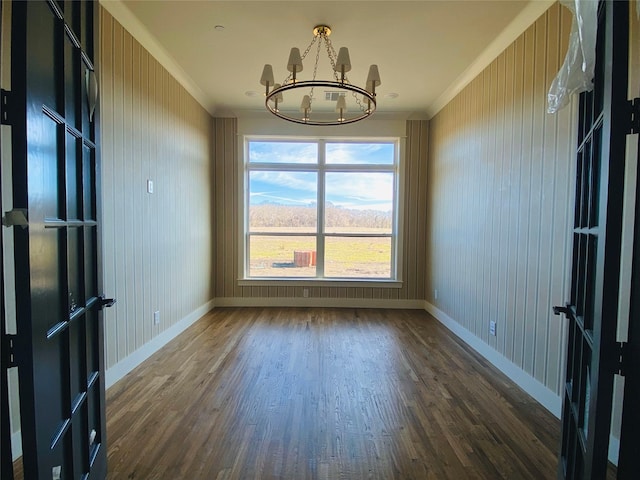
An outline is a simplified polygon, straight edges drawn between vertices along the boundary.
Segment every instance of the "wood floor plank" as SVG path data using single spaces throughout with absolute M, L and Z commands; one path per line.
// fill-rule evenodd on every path
M 560 422 L 423 312 L 416 311 L 290 308 L 286 309 L 253 308 L 247 309 L 216 309 L 108 391 L 109 478 L 347 479 L 502 478 L 554 478 Z
M 107 391 L 108 479 L 206 479 L 229 480 L 262 479 L 347 479 L 555 479 L 560 427 L 557 419 L 424 311 L 315 308 L 222 308 L 213 310 Z

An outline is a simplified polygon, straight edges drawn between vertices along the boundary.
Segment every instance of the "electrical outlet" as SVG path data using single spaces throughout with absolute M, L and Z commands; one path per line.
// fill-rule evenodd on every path
M 159 325 L 160 323 L 160 313 L 159 311 L 155 311 L 153 314 L 153 324 L 155 325 Z
M 304 298 L 308 298 L 309 296 L 309 290 L 308 288 L 304 288 L 303 291 L 303 296 Z
M 494 321 L 490 321 L 489 330 L 490 334 L 494 336 L 496 336 L 496 322 Z

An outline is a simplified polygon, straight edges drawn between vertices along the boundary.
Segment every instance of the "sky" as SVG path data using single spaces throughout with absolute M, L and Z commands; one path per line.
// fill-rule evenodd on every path
M 393 172 L 334 172 L 328 171 L 326 175 L 326 200 L 340 207 L 361 210 L 375 210 L 387 212 L 392 211 L 393 187 Z M 317 202 L 317 172 L 292 171 L 282 170 L 280 171 L 251 171 L 249 176 L 251 204 L 271 203 L 307 206 Z M 393 165 L 394 157 L 394 143 L 365 144 L 357 143 L 326 143 L 326 165 Z M 249 161 L 253 163 L 270 163 L 285 164 L 293 164 L 297 166 L 317 164 L 317 144 L 296 142 L 250 142 Z

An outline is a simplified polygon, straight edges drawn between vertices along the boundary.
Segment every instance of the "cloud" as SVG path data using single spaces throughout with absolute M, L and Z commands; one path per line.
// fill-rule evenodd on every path
M 327 163 L 334 164 L 393 164 L 394 145 L 391 143 L 375 143 L 371 144 L 353 143 L 328 143 L 326 147 Z
M 307 163 L 317 163 L 317 143 L 287 142 L 260 142 L 252 141 L 249 145 L 249 161 L 257 163 L 290 163 L 294 164 Z
M 359 173 L 344 173 L 328 172 L 327 177 L 326 188 L 327 200 L 335 204 L 340 205 L 346 204 L 387 203 L 391 204 L 393 197 L 393 174 L 389 173 L 357 172 Z
M 391 211 L 393 202 L 394 188 L 392 172 L 334 172 L 326 172 L 326 183 L 325 187 L 326 201 L 343 208 L 366 210 Z M 250 192 L 252 203 L 270 202 L 288 204 L 315 204 L 318 185 L 318 176 L 316 172 L 258 170 L 251 170 L 250 175 Z M 317 147 L 315 143 L 285 142 L 251 142 L 251 154 L 253 162 L 300 163 L 317 163 Z M 390 143 L 364 144 L 358 143 L 329 143 L 327 145 L 327 157 L 333 164 L 362 164 L 370 162 L 376 164 L 388 164 L 393 157 L 394 145 Z
M 317 192 L 317 174 L 314 172 L 298 172 L 276 171 L 252 171 L 250 174 L 251 190 L 256 191 L 253 187 L 254 182 L 258 182 L 270 185 L 272 191 L 275 187 L 279 186 L 294 190 L 299 190 L 308 196 L 310 192 Z M 282 189 L 275 189 L 280 193 Z

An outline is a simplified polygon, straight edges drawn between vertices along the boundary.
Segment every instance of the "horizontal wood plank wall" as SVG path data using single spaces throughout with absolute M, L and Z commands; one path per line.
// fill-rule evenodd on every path
M 426 164 L 428 150 L 428 121 L 407 121 L 407 135 L 404 160 L 404 208 L 403 255 L 402 268 L 404 281 L 402 288 L 344 287 L 262 286 L 239 286 L 237 281 L 240 276 L 238 264 L 239 258 L 239 207 L 239 165 L 243 160 L 239 155 L 237 144 L 238 127 L 237 120 L 232 118 L 214 118 L 213 130 L 215 159 L 214 177 L 215 202 L 216 248 L 215 299 L 228 298 L 242 299 L 259 298 L 303 298 L 303 288 L 309 288 L 309 298 L 346 299 L 404 300 L 424 300 L 425 254 L 424 248 L 426 228 L 427 169 Z
M 116 305 L 105 313 L 105 344 L 107 369 L 122 360 L 156 336 L 210 301 L 213 295 L 212 264 L 213 242 L 211 173 L 212 157 L 210 135 L 212 118 L 159 63 L 105 10 L 101 7 L 100 24 L 101 33 L 99 70 L 102 144 L 103 245 L 104 292 L 117 299 Z M 154 311 L 160 311 L 160 325 L 153 326 Z M 147 193 L 147 179 L 154 181 L 154 193 Z
M 529 28 L 431 121 L 428 184 L 427 301 L 435 306 L 557 394 L 561 391 L 565 341 L 562 318 L 552 315 L 552 306 L 563 304 L 568 295 L 570 248 L 574 180 L 572 118 L 571 107 L 556 115 L 546 114 L 546 93 L 563 60 L 567 47 L 572 15 L 556 3 Z M 497 321 L 497 336 L 489 335 L 489 322 Z

